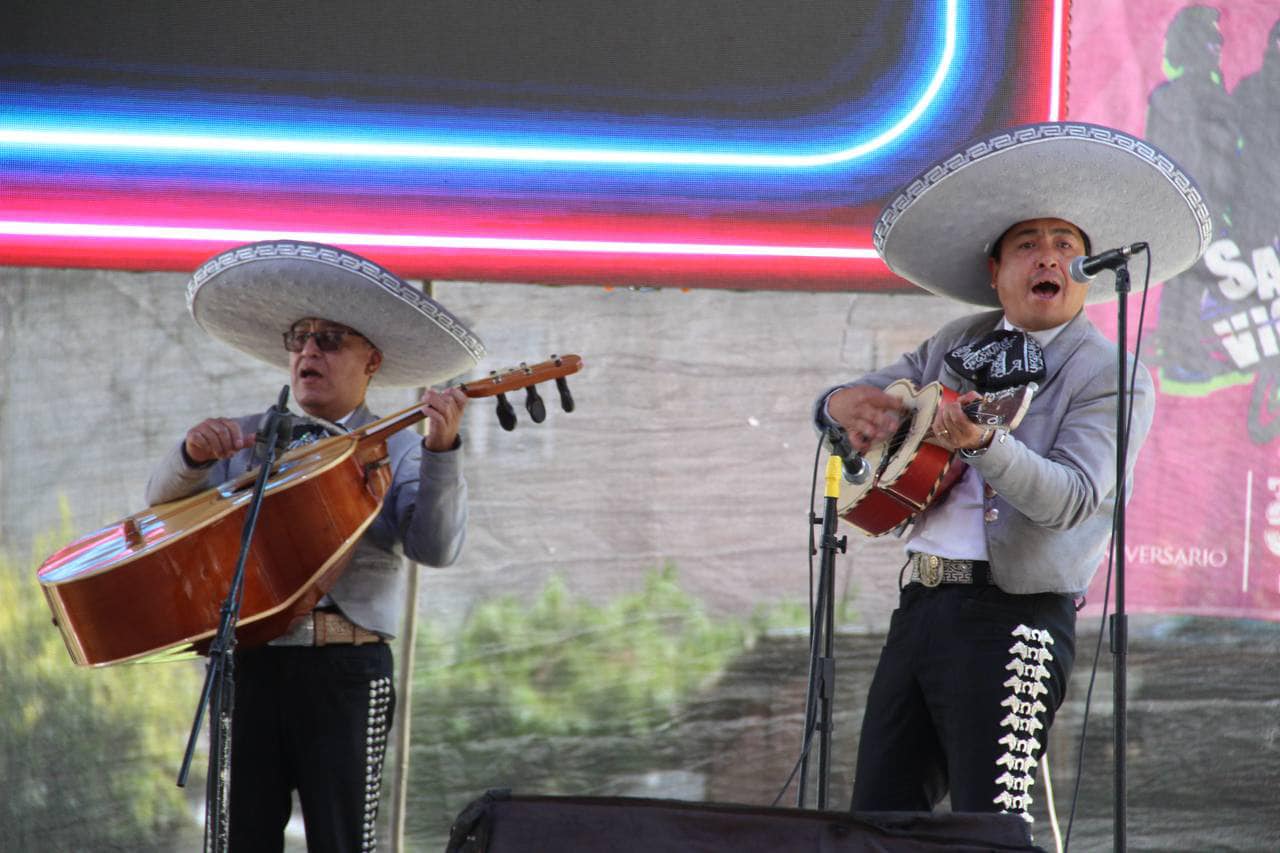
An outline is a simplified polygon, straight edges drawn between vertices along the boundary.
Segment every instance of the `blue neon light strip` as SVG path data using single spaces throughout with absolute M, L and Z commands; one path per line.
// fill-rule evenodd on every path
M 79 149 L 248 155 L 277 155 L 334 159 L 391 160 L 404 162 L 459 161 L 546 164 L 648 166 L 682 166 L 803 170 L 843 164 L 864 158 L 899 139 L 922 118 L 934 102 L 952 70 L 956 54 L 959 0 L 944 0 L 943 47 L 927 85 L 911 107 L 888 128 L 867 139 L 836 150 L 806 154 L 742 153 L 737 152 L 542 146 L 385 142 L 360 142 L 292 137 L 247 137 L 198 134 L 20 128 L 0 128 L 0 144 L 42 150 L 51 147 Z

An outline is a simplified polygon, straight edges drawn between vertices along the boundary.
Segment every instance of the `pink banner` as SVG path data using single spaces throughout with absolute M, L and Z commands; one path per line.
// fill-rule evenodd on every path
M 1069 117 L 1116 127 L 1149 138 L 1196 178 L 1214 212 L 1215 236 L 1206 256 L 1191 270 L 1152 289 L 1143 326 L 1142 358 L 1155 375 L 1159 394 L 1153 431 L 1141 455 L 1127 515 L 1126 602 L 1127 610 L 1280 619 L 1280 359 L 1280 33 L 1280 6 L 1273 1 L 1196 5 L 1168 0 L 1080 0 L 1073 6 Z M 1116 305 L 1089 309 L 1094 322 L 1115 337 Z M 1129 349 L 1136 345 L 1140 299 L 1129 299 Z M 1102 604 L 1106 572 L 1101 570 L 1088 597 L 1092 607 Z M 1142 261 L 1130 265 L 1135 277 L 1143 275 Z

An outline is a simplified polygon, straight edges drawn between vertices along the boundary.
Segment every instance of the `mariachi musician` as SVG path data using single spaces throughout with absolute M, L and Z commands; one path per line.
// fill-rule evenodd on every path
M 995 309 L 954 320 L 899 360 L 819 396 L 814 413 L 820 430 L 838 424 L 858 452 L 883 447 L 900 425 L 902 401 L 881 389 L 903 378 L 919 386 L 936 381 L 960 394 L 934 411 L 931 441 L 958 455 L 968 468 L 947 494 L 916 517 L 907 535 L 900 597 L 868 695 L 858 749 L 852 809 L 930 811 L 949 790 L 952 811 L 1026 813 L 1049 725 L 1062 701 L 1073 662 L 1076 608 L 1097 568 L 1110 533 L 1117 491 L 1117 349 L 1081 311 L 1086 302 L 1116 298 L 1110 273 L 1089 285 L 1073 280 L 1068 267 L 1076 257 L 1142 240 L 1150 245 L 1151 279 L 1162 282 L 1192 265 L 1208 245 L 1209 215 L 1193 182 L 1151 146 L 1115 131 L 1091 125 L 1048 123 L 1016 129 L 970 144 L 925 171 L 882 211 L 874 233 L 877 250 L 891 270 L 931 292 Z M 983 393 L 1031 382 L 1040 386 L 1018 427 L 997 433 L 970 420 L 962 407 Z M 1136 367 L 1126 465 L 1130 472 L 1153 419 L 1154 391 L 1147 369 Z
M 390 640 L 397 634 L 407 583 L 401 551 L 412 561 L 446 567 L 460 554 L 467 519 L 466 486 L 462 471 L 459 429 L 467 398 L 459 389 L 427 390 L 420 403 L 429 425 L 425 439 L 406 429 L 386 440 L 392 480 L 379 512 L 357 544 L 349 566 L 312 612 L 265 646 L 236 651 L 230 810 L 231 851 L 280 851 L 291 808 L 291 790 L 298 791 L 310 851 L 372 850 L 384 753 L 394 705 Z M 363 426 L 377 419 L 365 404 L 366 389 L 374 381 L 390 386 L 430 386 L 472 368 L 484 351 L 479 341 L 444 308 L 386 270 L 349 252 L 326 246 L 288 241 L 253 244 L 218 255 L 196 271 L 188 289 L 188 305 L 197 323 L 215 337 L 270 364 L 288 368 L 293 399 L 304 414 L 294 418 L 292 445 Z M 211 417 L 193 426 L 154 470 L 147 487 L 148 504 L 171 501 L 221 484 L 255 466 L 253 445 L 262 413 L 237 418 Z

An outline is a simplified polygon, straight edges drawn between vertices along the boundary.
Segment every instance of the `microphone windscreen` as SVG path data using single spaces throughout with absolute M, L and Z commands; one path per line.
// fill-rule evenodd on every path
M 1085 270 L 1084 266 L 1087 259 L 1084 255 L 1074 257 L 1069 266 L 1069 275 L 1072 280 L 1078 283 L 1087 284 L 1096 278 L 1096 274 L 1088 274 Z

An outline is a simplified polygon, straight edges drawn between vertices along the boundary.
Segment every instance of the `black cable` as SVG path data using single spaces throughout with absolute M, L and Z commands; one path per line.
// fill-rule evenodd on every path
M 808 529 L 809 547 L 808 551 L 809 587 L 809 642 L 810 658 L 812 662 L 814 645 L 818 642 L 814 619 L 814 556 L 817 549 L 814 531 L 816 515 L 816 485 L 818 477 L 819 464 L 825 436 L 820 434 L 815 451 L 811 484 L 810 511 L 808 518 Z M 804 762 L 812 745 L 812 730 L 806 726 L 802 741 L 803 747 L 792 770 L 775 798 L 770 805 L 775 806 L 779 803 L 794 779 L 800 767 Z M 813 706 L 807 694 L 804 721 L 808 722 Z M 810 671 L 810 679 L 814 675 Z
M 1114 537 L 1120 514 L 1125 508 L 1118 501 L 1113 510 L 1111 539 L 1108 548 L 1107 572 L 1099 631 L 1086 697 L 1077 756 L 1077 770 L 1067 828 L 1063 843 L 1063 853 L 1069 850 L 1070 836 L 1075 817 L 1083 774 L 1084 747 L 1093 690 L 1095 685 L 1103 638 L 1107 623 L 1114 562 Z M 1133 400 L 1140 360 L 1143 325 L 1149 289 L 1151 266 L 1150 250 L 1145 257 L 1147 261 L 1138 321 L 1133 362 L 1128 392 L 1129 400 Z M 1131 434 L 1133 408 L 1130 404 L 1125 430 L 1125 446 L 1129 446 L 1128 438 Z M 1118 346 L 1125 346 L 1127 341 L 1118 341 Z M 1118 495 L 1121 483 L 1117 483 L 1115 488 Z M 1126 294 L 1119 298 L 1128 298 Z

